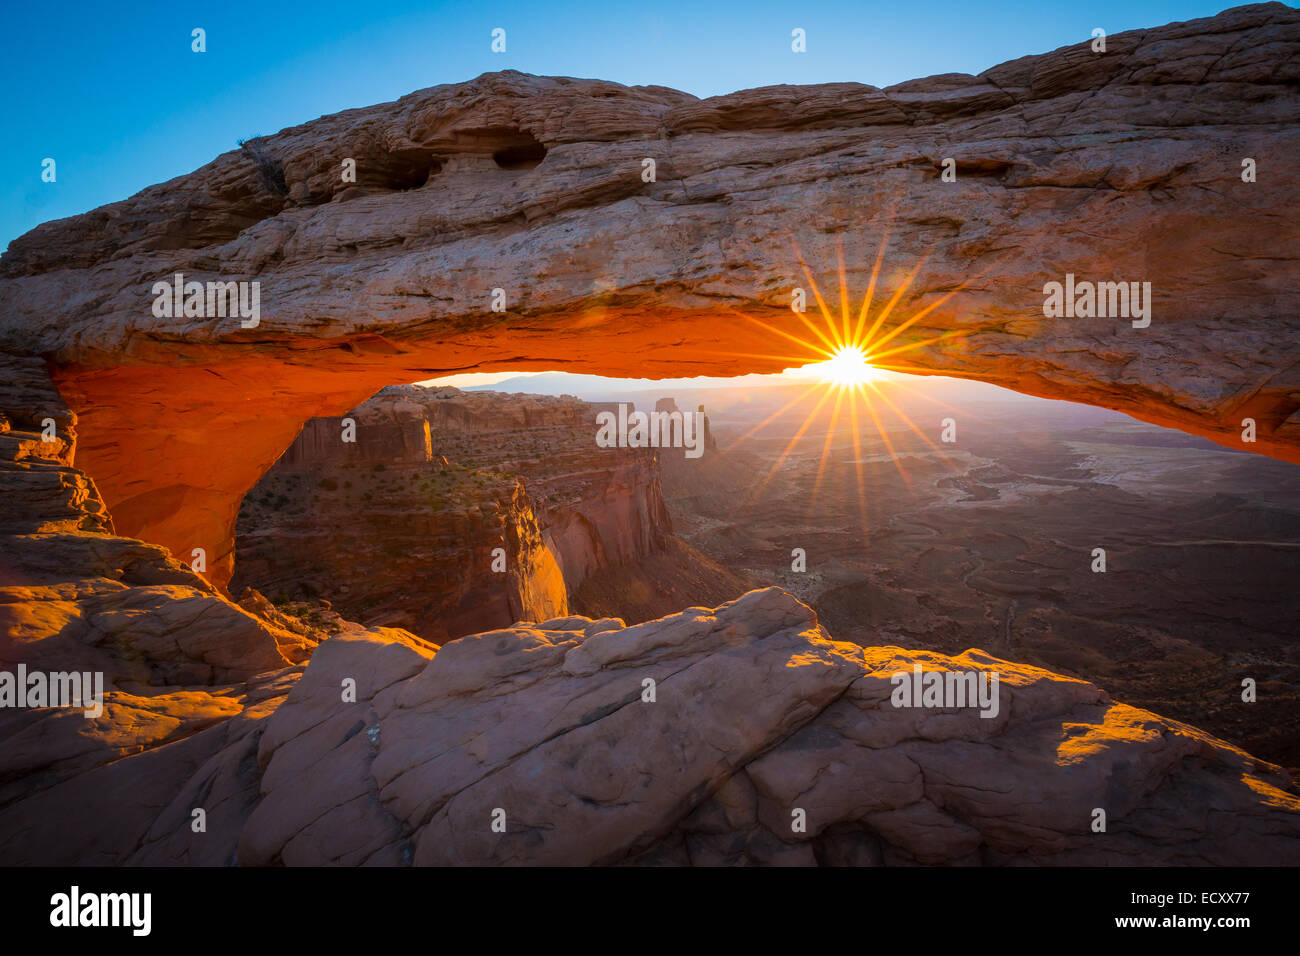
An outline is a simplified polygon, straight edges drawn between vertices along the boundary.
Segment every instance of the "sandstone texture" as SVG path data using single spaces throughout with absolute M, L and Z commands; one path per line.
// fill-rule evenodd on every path
M 576 616 L 472 635 L 436 649 L 397 629 L 348 629 L 322 643 L 298 680 L 296 673 L 213 700 L 229 709 L 190 717 L 210 725 L 177 741 L 78 772 L 33 798 L 0 808 L 0 858 L 9 864 L 87 859 L 102 863 L 290 865 L 699 865 L 1300 864 L 1300 802 L 1285 772 L 1192 728 L 1112 701 L 1094 685 L 972 651 L 954 657 L 893 647 L 863 648 L 830 639 L 811 610 L 778 588 L 755 591 L 717 609 L 697 608 L 638 626 Z M 999 714 L 990 720 L 971 708 L 899 708 L 891 703 L 893 673 L 925 671 L 999 673 Z M 118 795 L 111 829 L 92 827 L 75 813 L 91 793 Z M 194 807 L 208 809 L 206 833 L 189 827 Z M 1091 829 L 1097 808 L 1106 811 L 1106 833 Z M 351 679 L 355 701 L 339 691 Z
M 476 509 L 541 564 L 497 610 L 537 616 L 439 644 L 398 628 L 353 624 L 322 605 L 300 615 L 251 588 L 228 600 L 240 499 L 301 434 L 304 469 L 333 425 L 303 425 L 354 409 L 384 385 L 473 369 L 540 368 L 646 376 L 778 370 L 799 360 L 782 333 L 813 335 L 788 305 L 793 287 L 817 288 L 837 316 L 840 254 L 850 309 L 874 285 L 882 364 L 984 379 L 1032 393 L 1103 405 L 1232 444 L 1245 416 L 1258 420 L 1256 451 L 1300 462 L 1297 295 L 1300 12 L 1273 3 L 1109 38 L 1105 55 L 1080 44 L 969 75 L 930 77 L 883 90 L 854 84 L 751 90 L 703 101 L 669 89 L 501 73 L 259 137 L 193 173 L 85 215 L 40 226 L 0 257 L 0 667 L 103 673 L 104 711 L 92 718 L 70 707 L 0 709 L 0 863 L 23 865 L 555 865 L 1300 864 L 1300 798 L 1287 773 L 1191 726 L 1112 701 L 1098 686 L 971 650 L 956 655 L 836 642 L 808 607 L 776 587 L 638 624 L 579 615 L 552 576 L 586 561 L 581 536 L 559 519 L 574 485 L 483 481 Z M 1042 285 L 1065 276 L 1152 282 L 1153 321 L 1043 318 Z M 262 321 L 153 315 L 153 282 L 186 279 L 261 282 Z M 894 707 L 892 674 L 925 670 L 999 674 L 999 710 Z M 392 413 L 381 449 L 433 466 L 435 420 Z M 586 538 L 641 546 L 656 529 L 652 519 L 630 534 Z M 343 158 L 357 159 L 358 182 L 340 179 Z M 940 181 L 943 158 L 956 159 L 957 182 Z M 1258 162 L 1258 182 L 1241 181 L 1244 157 Z M 642 181 L 643 158 L 657 159 L 656 181 Z
M 382 666 L 367 641 L 327 641 L 270 723 L 259 750 L 265 797 L 242 831 L 241 860 L 268 863 L 288 859 L 296 834 L 312 832 L 311 863 L 366 859 L 431 864 L 927 864 L 1300 863 L 1300 803 L 1285 773 L 1197 730 L 1112 701 L 1095 686 L 972 651 L 953 657 L 890 647 L 865 649 L 831 640 L 806 606 L 774 587 L 754 592 L 714 610 L 697 608 L 635 627 L 576 617 L 480 634 L 448 644 L 431 657 L 390 643 Z M 890 676 L 919 664 L 927 670 L 999 672 L 1000 713 L 990 720 L 974 710 L 895 708 Z M 365 705 L 338 705 L 338 677 L 373 667 Z M 304 802 L 294 774 L 305 765 L 328 791 Z M 1094 807 L 1107 810 L 1107 833 L 1091 832 Z M 794 810 L 805 811 L 806 832 L 792 831 Z M 327 847 L 319 835 L 345 831 L 346 839 Z M 495 811 L 504 811 L 504 832 L 492 828 Z M 654 702 L 646 701 L 646 679 L 654 680 Z
M 246 738 L 283 698 L 312 650 L 328 633 L 283 616 L 270 619 L 231 604 L 204 579 L 159 546 L 118 536 L 92 479 L 74 467 L 77 419 L 60 401 L 41 360 L 0 356 L 0 672 L 102 673 L 103 711 L 94 717 L 71 707 L 0 707 L 0 863 L 103 864 L 124 862 L 181 786 L 219 754 L 257 740 Z M 217 821 L 242 807 L 238 781 L 227 779 L 207 804 Z M 173 862 L 230 862 L 213 842 L 181 849 Z
M 64 408 L 50 433 L 27 409 L 56 405 L 39 362 L 6 359 L 8 389 L 1 393 L 4 501 L 34 475 L 53 476 L 34 498 L 42 508 L 6 510 L 0 543 L 0 667 L 104 673 L 103 711 L 93 717 L 67 706 L 0 709 L 0 863 L 8 865 L 565 865 L 1300 864 L 1300 798 L 1285 771 L 1187 725 L 1118 703 L 1092 684 L 970 650 L 958 656 L 836 642 L 808 607 L 778 588 L 758 589 L 715 609 L 697 608 L 629 627 L 617 618 L 564 617 L 472 634 L 439 647 L 398 628 L 358 626 L 331 614 L 289 616 L 251 588 L 237 607 L 162 548 L 117 536 L 91 481 L 73 465 L 77 419 Z M 972 708 L 898 708 L 891 702 L 892 674 L 926 670 L 998 673 L 998 714 L 988 719 Z M 1098 808 L 1106 812 L 1106 832 L 1091 829 Z
M 159 546 L 114 535 L 112 522 L 92 479 L 73 466 L 77 417 L 61 405 L 40 361 L 0 355 L 0 488 L 0 667 L 37 662 L 52 669 L 102 670 L 110 683 L 196 684 L 239 679 L 306 660 L 314 639 L 269 624 L 225 600 L 208 582 Z
M 977 76 L 946 74 L 879 89 L 854 83 L 760 88 L 703 100 L 669 89 L 503 72 L 315 120 L 247 143 L 194 172 L 78 217 L 44 224 L 13 243 L 0 262 L 0 348 L 49 359 L 62 396 L 83 424 L 82 456 L 121 530 L 185 553 L 204 546 L 214 584 L 229 580 L 238 502 L 313 416 L 339 415 L 389 384 L 471 369 L 542 368 L 641 376 L 770 371 L 818 358 L 819 340 L 789 308 L 793 288 L 818 289 L 837 325 L 851 326 L 869 288 L 880 364 L 982 379 L 1034 394 L 1101 405 L 1233 444 L 1253 417 L 1259 439 L 1245 449 L 1300 462 L 1300 330 L 1295 319 L 1300 239 L 1290 212 L 1300 205 L 1300 11 L 1262 3 L 1204 19 L 1108 36 L 1106 53 L 1093 53 L 1089 41 L 998 65 Z M 1153 309 L 1147 329 L 1122 318 L 1045 318 L 1043 286 L 1070 273 L 1081 280 L 1151 282 Z M 238 318 L 154 317 L 152 284 L 180 273 L 192 281 L 260 281 L 261 323 L 245 329 Z M 1243 158 L 1257 163 L 1257 182 L 1242 181 Z M 956 182 L 942 182 L 943 159 L 955 159 Z M 506 312 L 492 312 L 493 289 L 504 290 Z M 654 182 L 641 179 L 645 157 L 657 162 Z M 345 182 L 340 169 L 355 158 L 358 181 Z

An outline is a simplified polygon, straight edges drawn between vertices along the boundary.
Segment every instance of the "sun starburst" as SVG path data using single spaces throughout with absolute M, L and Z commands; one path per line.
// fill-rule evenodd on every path
M 811 384 L 731 445 L 734 450 L 800 403 L 817 398 L 803 422 L 765 476 L 754 487 L 742 508 L 751 507 L 803 438 L 814 419 L 834 396 L 835 401 L 809 501 L 814 508 L 843 412 L 847 411 L 858 490 L 859 509 L 865 528 L 868 502 L 863 471 L 861 427 L 871 425 L 905 483 L 910 484 L 907 470 L 876 404 L 882 405 L 902 424 L 947 462 L 949 456 L 886 395 L 887 389 L 906 389 L 897 379 L 883 380 L 882 372 L 926 372 L 930 370 L 898 364 L 907 353 L 945 343 L 966 334 L 960 329 L 925 334 L 923 321 L 987 271 L 983 270 L 911 314 L 889 322 L 926 264 L 925 256 L 904 274 L 880 306 L 873 311 L 888 240 L 887 229 L 874 261 L 860 309 L 853 319 L 842 246 L 838 250 L 839 316 L 832 311 L 796 243 L 793 249 L 817 306 L 818 321 L 801 311 L 795 313 L 809 335 L 801 336 L 741 312 L 733 313 L 798 349 L 794 354 L 746 354 L 742 357 L 783 360 L 796 367 L 799 378 L 812 377 Z
M 869 363 L 868 358 L 860 346 L 852 344 L 840 346 L 828 360 L 804 366 L 800 371 L 812 373 L 826 382 L 842 389 L 850 388 L 869 381 L 876 377 L 878 373 L 877 369 Z

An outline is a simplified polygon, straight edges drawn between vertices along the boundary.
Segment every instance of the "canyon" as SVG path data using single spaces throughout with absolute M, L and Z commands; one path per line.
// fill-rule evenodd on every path
M 675 538 L 659 482 L 660 457 L 683 457 L 683 450 L 599 448 L 596 420 L 602 409 L 573 398 L 504 395 L 411 385 L 389 387 L 339 418 L 315 418 L 245 498 L 237 527 L 234 594 L 250 587 L 279 601 L 325 599 L 340 614 L 364 624 L 401 627 L 435 643 L 528 620 L 542 620 L 600 610 L 583 605 L 588 593 L 602 588 L 644 597 L 618 605 L 625 615 L 634 608 L 642 619 L 661 616 L 691 604 L 716 604 L 748 589 L 743 581 Z M 657 557 L 653 579 L 639 570 L 652 555 Z M 663 410 L 676 409 L 670 398 L 657 403 Z M 344 441 L 350 423 L 355 441 Z
M 793 289 L 823 290 L 832 313 L 841 257 L 844 307 L 852 312 L 871 288 L 878 308 L 895 296 L 886 364 L 981 379 L 1036 395 L 1082 401 L 1240 446 L 1244 418 L 1258 423 L 1250 451 L 1300 461 L 1300 331 L 1293 321 L 1300 240 L 1287 211 L 1300 204 L 1300 175 L 1290 160 L 1300 146 L 1300 11 L 1275 3 L 1234 8 L 1215 17 L 1111 35 L 1101 55 L 1087 42 L 1001 64 L 977 76 L 946 74 L 879 89 L 854 83 L 758 88 L 703 100 L 669 89 L 501 72 L 309 122 L 247 143 L 197 170 L 99 210 L 34 228 L 0 256 L 0 349 L 47 358 L 61 393 L 83 423 L 81 456 L 122 531 L 184 554 L 202 546 L 214 584 L 229 582 L 239 501 L 313 417 L 343 414 L 385 386 L 468 370 L 547 369 L 647 377 L 774 371 L 822 356 L 779 335 L 808 339 L 805 317 L 790 311 Z M 1151 282 L 1156 317 L 1146 330 L 1121 319 L 1043 317 L 1043 287 L 1068 273 L 1108 280 L 1122 276 Z M 154 317 L 152 285 L 180 273 L 195 280 L 260 281 L 261 323 L 246 330 L 238 318 Z M 642 157 L 658 158 L 657 182 L 641 181 Z M 1242 158 L 1257 161 L 1258 181 L 1242 181 Z M 956 159 L 957 181 L 940 180 L 943 158 Z M 356 160 L 357 183 L 343 182 L 343 160 Z M 505 290 L 507 312 L 492 312 L 493 289 Z
M 953 654 L 880 643 L 889 630 L 867 625 L 868 645 L 835 641 L 811 608 L 781 588 L 756 589 L 714 608 L 696 607 L 637 624 L 573 615 L 466 635 L 439 646 L 402 629 L 287 613 L 250 590 L 239 606 L 157 546 L 117 537 L 92 480 L 75 467 L 76 416 L 61 409 L 58 440 L 42 442 L 36 417 L 59 403 L 41 363 L 9 358 L 1 398 L 4 487 L 47 489 L 5 512 L 0 589 L 0 669 L 102 667 L 109 687 L 97 718 L 63 708 L 0 710 L 0 860 L 7 864 L 188 865 L 1244 865 L 1300 863 L 1300 796 L 1286 770 L 1190 725 L 1115 701 L 1095 684 L 972 649 Z M 991 720 L 972 707 L 894 707 L 895 676 L 926 673 L 997 673 L 999 701 Z M 457 407 L 514 408 L 521 419 L 540 404 L 572 409 L 580 403 L 419 389 Z M 397 427 L 373 434 L 390 453 L 422 447 L 431 430 L 404 447 Z M 311 459 L 312 435 L 340 445 L 330 424 L 310 429 L 291 463 Z M 710 470 L 700 484 L 718 485 L 720 456 L 683 464 Z M 369 411 L 408 401 L 398 388 L 379 396 Z
M 820 397 L 795 387 L 701 389 L 716 425 L 720 454 L 664 470 L 663 489 L 678 536 L 754 584 L 780 586 L 816 611 L 819 621 L 837 640 L 868 646 L 885 643 L 951 655 L 972 647 L 1104 687 L 1116 700 L 1196 726 L 1300 774 L 1300 651 L 1294 639 L 1300 596 L 1291 584 L 1300 573 L 1300 469 L 1097 408 L 1025 398 L 974 383 L 900 377 L 877 383 L 853 415 L 815 408 Z M 957 441 L 936 441 L 942 418 L 957 423 Z M 1252 704 L 1242 701 L 1242 682 L 1249 678 L 1263 690 Z M 791 549 L 803 549 L 802 570 L 792 569 Z M 1098 571 L 1096 548 L 1105 550 L 1105 571 Z
M 1263 3 L 1198 21 L 1112 35 L 1100 56 L 1086 42 L 967 75 L 948 74 L 880 89 L 852 83 L 750 90 L 704 100 L 664 88 L 499 72 L 256 138 L 190 174 L 14 240 L 0 265 L 0 668 L 103 671 L 107 692 L 98 718 L 58 708 L 0 710 L 0 862 L 12 865 L 734 865 L 1275 865 L 1300 863 L 1300 796 L 1286 769 L 1190 724 L 1115 700 L 1097 684 L 977 649 L 906 649 L 907 623 L 845 600 L 820 618 L 792 582 L 709 598 L 747 578 L 745 568 L 695 554 L 728 530 L 702 512 L 674 531 L 655 481 L 717 504 L 728 483 L 687 478 L 677 463 L 629 448 L 598 464 L 576 438 L 592 407 L 572 401 L 471 396 L 398 384 L 469 370 L 550 369 L 645 377 L 773 371 L 822 357 L 814 341 L 792 356 L 811 319 L 789 309 L 793 289 L 841 290 L 828 313 L 874 291 L 883 362 L 1113 409 L 1245 451 L 1300 463 L 1300 329 L 1295 322 L 1299 238 L 1286 213 L 1300 200 L 1300 11 Z M 1152 323 L 1042 316 L 1042 288 L 1068 274 L 1152 282 Z M 153 315 L 151 286 L 173 276 L 261 283 L 260 319 Z M 892 707 L 892 674 L 997 671 L 1002 701 L 994 720 L 969 709 Z M 979 499 L 1007 483 L 977 464 L 946 488 Z M 455 584 L 402 597 L 394 593 L 430 574 Z M 977 585 L 1007 584 L 1006 567 L 968 572 Z M 506 547 L 506 577 L 492 584 L 491 549 Z M 1036 656 L 1067 655 L 1037 630 Z M 644 156 L 659 157 L 657 182 L 640 179 Z M 715 476 L 745 464 L 705 454 Z M 957 182 L 940 180 L 943 158 L 956 157 Z M 1258 161 L 1259 181 L 1240 177 L 1242 157 Z M 356 160 L 356 184 L 337 175 L 344 159 Z M 351 411 L 358 441 L 338 442 Z

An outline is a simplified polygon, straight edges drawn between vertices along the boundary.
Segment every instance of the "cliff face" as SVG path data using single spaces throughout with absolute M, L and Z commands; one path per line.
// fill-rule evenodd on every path
M 1300 246 L 1287 211 L 1300 205 L 1300 11 L 1266 3 L 1195 21 L 1111 35 L 1103 54 L 1079 44 L 997 65 L 978 76 L 947 74 L 880 89 L 851 83 L 760 88 L 703 100 L 670 89 L 504 73 L 414 93 L 390 103 L 322 118 L 254 141 L 194 172 L 88 214 L 39 226 L 0 257 L 0 348 L 51 359 L 60 390 L 83 423 L 82 463 L 94 476 L 121 530 L 184 552 L 205 546 L 215 583 L 229 579 L 238 502 L 313 416 L 341 415 L 386 385 L 465 370 L 549 368 L 623 376 L 730 375 L 797 365 L 799 349 L 783 336 L 812 337 L 790 299 L 815 281 L 835 314 L 839 251 L 852 310 L 873 287 L 877 312 L 892 299 L 885 364 L 986 380 L 1033 394 L 1101 405 L 1252 451 L 1300 462 L 1300 334 L 1295 326 Z M 255 329 L 227 317 L 154 317 L 152 285 L 180 273 L 190 281 L 259 281 L 262 311 Z M 1066 279 L 1151 283 L 1152 323 L 1135 329 L 1127 318 L 1045 315 L 1044 285 Z M 342 182 L 342 159 L 356 159 L 358 183 Z M 540 162 L 517 164 L 502 158 L 523 147 Z M 1257 441 L 1242 443 L 1243 418 L 1256 420 Z M 657 161 L 655 182 L 642 181 L 644 158 Z M 504 291 L 506 312 L 491 311 L 493 288 Z M 1256 182 L 1242 180 L 1244 159 L 1257 163 Z M 884 241 L 878 285 L 870 280 Z M 949 158 L 957 180 L 942 179 Z
M 204 684 L 234 681 L 305 660 L 321 634 L 298 633 L 275 626 L 223 600 L 209 583 L 161 547 L 115 535 L 113 523 L 92 479 L 74 466 L 78 420 L 61 402 L 40 361 L 0 355 L 0 670 L 23 664 L 55 670 L 101 671 L 109 685 Z M 0 708 L 0 721 L 11 728 L 39 723 L 38 715 Z M 40 748 L 38 733 L 28 742 Z
M 665 546 L 672 535 L 653 450 L 597 447 L 592 408 L 579 400 L 403 386 L 388 388 L 339 419 L 313 419 L 281 459 L 246 497 L 238 526 L 235 594 L 248 585 L 272 596 L 327 598 L 340 613 L 369 625 L 401 626 L 436 642 L 525 620 L 543 620 L 568 613 L 568 598 L 592 573 L 636 562 Z M 350 419 L 354 436 L 344 433 Z

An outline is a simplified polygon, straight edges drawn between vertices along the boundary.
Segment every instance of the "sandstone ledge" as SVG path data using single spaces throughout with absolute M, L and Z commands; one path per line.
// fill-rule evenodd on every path
M 329 865 L 1015 865 L 1247 865 L 1300 863 L 1300 802 L 1286 773 L 1198 730 L 1112 701 L 1096 686 L 973 651 L 954 657 L 890 647 L 864 648 L 831 640 L 808 607 L 771 587 L 711 610 L 699 608 L 633 627 L 574 617 L 473 635 L 436 649 L 398 630 L 349 628 L 322 643 L 299 680 L 274 680 L 201 733 L 67 777 L 56 788 L 0 809 L 4 861 Z M 920 663 L 926 671 L 986 671 L 1000 674 L 999 714 L 990 720 L 970 708 L 897 708 L 890 701 L 891 675 Z M 59 807 L 133 781 L 136 794 L 123 790 L 115 835 L 64 828 Z M 222 808 L 202 835 L 188 829 L 192 807 Z M 1096 808 L 1106 811 L 1107 832 L 1091 831 Z M 356 701 L 343 700 L 344 679 L 355 681 Z M 796 810 L 806 818 L 806 831 L 790 827 Z M 644 700 L 646 678 L 654 679 L 654 702 Z

